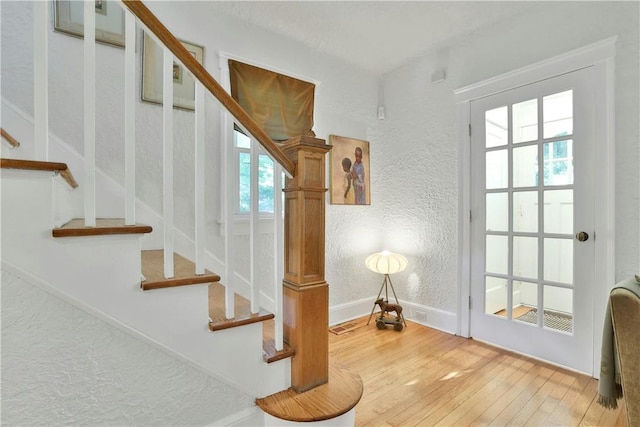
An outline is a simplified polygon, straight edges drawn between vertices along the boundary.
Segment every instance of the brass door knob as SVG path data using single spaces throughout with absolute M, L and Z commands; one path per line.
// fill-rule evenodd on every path
M 581 242 L 587 241 L 589 238 L 589 236 L 587 232 L 581 231 L 576 234 L 576 239 Z

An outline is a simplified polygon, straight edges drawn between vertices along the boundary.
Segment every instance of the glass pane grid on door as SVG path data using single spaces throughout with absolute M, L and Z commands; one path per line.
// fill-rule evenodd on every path
M 570 90 L 502 106 L 485 112 L 485 313 L 523 324 L 569 333 L 573 332 L 573 111 L 573 92 Z

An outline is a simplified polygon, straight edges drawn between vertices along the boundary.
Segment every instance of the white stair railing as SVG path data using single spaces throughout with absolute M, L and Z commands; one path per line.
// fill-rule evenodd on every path
M 275 160 L 271 159 L 274 165 L 273 190 L 274 201 L 272 222 L 273 242 L 273 280 L 274 288 L 273 301 L 275 320 L 275 344 L 278 351 L 283 350 L 283 318 L 282 297 L 283 293 L 282 284 L 283 277 L 284 241 L 283 231 L 284 225 L 283 208 L 283 169 Z M 261 259 L 258 254 L 260 227 L 261 222 L 266 220 L 260 216 L 260 197 L 259 188 L 261 183 L 259 173 L 261 155 L 269 155 L 261 149 L 260 143 L 251 137 L 250 157 L 251 161 L 250 178 L 250 187 L 251 209 L 249 217 L 250 224 L 249 231 L 250 267 L 250 290 L 251 312 L 256 313 L 260 310 L 261 286 L 268 279 L 258 277 Z
M 242 126 L 247 133 L 259 140 L 261 145 L 271 158 L 277 161 L 288 174 L 293 174 L 295 170 L 295 163 L 281 150 L 277 146 L 257 123 L 251 119 L 248 115 L 229 94 L 229 85 L 225 90 L 181 44 L 155 16 L 141 2 L 130 0 L 122 0 L 123 4 L 137 16 L 139 20 L 159 42 L 176 55 L 175 60 L 180 63 L 198 80 L 206 87 L 207 93 L 215 97 L 217 101 L 234 119 L 223 117 L 221 129 L 223 149 L 225 153 L 223 166 L 225 169 L 223 185 L 223 191 L 226 196 L 224 202 L 223 216 L 225 223 L 225 270 L 222 280 L 226 287 L 225 300 L 227 318 L 234 318 L 234 297 L 236 286 L 236 273 L 232 241 L 234 237 L 235 207 L 236 195 L 234 191 L 236 179 L 232 170 L 234 164 L 233 149 L 229 146 L 233 140 L 233 121 Z M 257 311 L 260 292 L 255 288 L 251 291 L 252 311 Z M 253 242 L 257 242 L 256 233 L 259 215 L 254 208 L 254 233 Z M 256 272 L 256 251 L 254 246 L 254 258 L 251 262 L 254 273 L 253 283 L 257 283 Z M 228 70 L 220 75 L 228 86 Z M 282 285 L 279 280 L 275 287 L 279 289 Z
M 273 275 L 276 350 L 281 350 L 283 346 L 282 286 L 284 253 L 282 212 L 283 208 L 282 177 L 284 169 L 269 152 L 263 150 L 256 139 L 252 138 L 251 149 L 251 164 L 250 267 L 250 291 L 251 313 L 259 313 L 262 284 L 269 279 L 259 276 L 260 267 L 259 250 L 260 223 L 259 200 L 259 160 L 261 155 L 267 155 L 274 160 Z M 84 173 L 82 178 L 85 226 L 96 226 L 96 80 L 95 1 L 85 0 L 83 4 L 84 29 L 83 54 L 83 115 Z M 136 137 L 135 131 L 137 98 L 136 87 L 137 72 L 136 43 L 137 18 L 124 6 L 125 16 L 124 85 L 124 136 L 125 169 L 124 184 L 124 216 L 126 225 L 135 225 Z M 180 62 L 167 47 L 162 46 L 163 128 L 163 214 L 164 276 L 169 278 L 174 276 L 173 254 L 175 225 L 174 221 L 173 94 L 173 62 Z M 221 132 L 223 144 L 223 200 L 225 247 L 223 282 L 225 286 L 225 317 L 235 317 L 234 303 L 237 269 L 233 247 L 236 211 L 236 160 L 233 145 L 233 115 L 223 110 Z M 49 122 L 48 97 L 48 3 L 34 1 L 34 104 L 35 156 L 39 161 L 48 159 Z M 212 95 L 196 80 L 194 150 L 195 154 L 194 165 L 195 258 L 196 274 L 204 274 L 206 257 L 205 196 L 205 98 Z M 229 90 L 228 69 L 222 75 L 222 81 Z M 157 43 L 163 44 L 152 34 Z

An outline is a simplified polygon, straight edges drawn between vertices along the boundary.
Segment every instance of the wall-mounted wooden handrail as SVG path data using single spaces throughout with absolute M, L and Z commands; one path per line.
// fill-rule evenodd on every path
M 246 112 L 224 89 L 180 42 L 140 0 L 122 0 L 123 4 L 154 34 L 193 75 L 261 144 L 273 157 L 291 176 L 295 176 L 295 165 L 271 139 L 266 133 Z
M 8 141 L 11 146 L 15 147 L 19 147 L 20 143 L 3 128 L 0 128 L 0 131 L 1 137 Z

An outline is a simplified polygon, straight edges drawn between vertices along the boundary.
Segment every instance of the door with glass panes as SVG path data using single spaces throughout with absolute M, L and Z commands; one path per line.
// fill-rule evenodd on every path
M 584 372 L 591 372 L 593 363 L 593 292 L 594 250 L 593 199 L 590 193 L 597 180 L 593 156 L 593 97 L 589 86 L 590 68 L 570 73 L 496 94 L 471 102 L 472 186 L 471 337 Z

